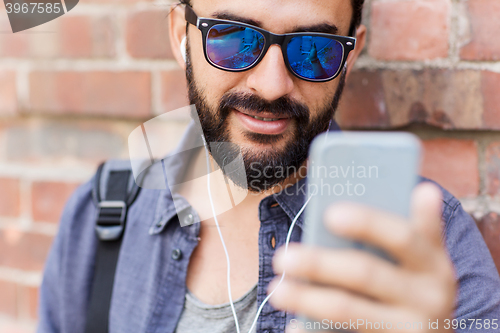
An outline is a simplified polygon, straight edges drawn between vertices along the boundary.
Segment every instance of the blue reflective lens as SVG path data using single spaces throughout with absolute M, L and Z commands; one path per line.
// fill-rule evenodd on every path
M 218 66 L 229 69 L 243 69 L 252 65 L 259 57 L 265 45 L 265 38 L 261 33 L 253 29 L 231 24 L 219 24 L 212 27 L 208 33 L 206 46 L 209 59 Z
M 300 76 L 308 79 L 319 80 L 328 79 L 336 75 L 341 66 L 343 58 L 343 46 L 339 41 L 325 37 L 311 36 L 297 36 L 292 38 L 288 44 L 287 49 L 288 60 L 293 71 Z

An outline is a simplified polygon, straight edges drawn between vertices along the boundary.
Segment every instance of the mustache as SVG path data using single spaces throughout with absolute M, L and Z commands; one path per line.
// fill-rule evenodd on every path
M 309 118 L 309 108 L 305 105 L 293 100 L 287 96 L 280 97 L 279 99 L 272 101 L 268 101 L 253 94 L 247 93 L 226 93 L 221 99 L 219 106 L 223 118 L 227 117 L 231 109 L 243 109 L 261 112 L 267 112 L 277 116 L 284 116 L 292 118 L 297 118 L 306 122 Z

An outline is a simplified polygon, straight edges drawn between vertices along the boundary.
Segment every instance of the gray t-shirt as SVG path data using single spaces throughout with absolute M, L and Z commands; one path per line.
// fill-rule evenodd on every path
M 175 333 L 236 333 L 235 323 L 231 308 L 230 303 L 226 303 L 218 305 L 209 305 L 204 303 L 199 300 L 188 290 L 186 294 L 184 307 L 180 319 L 176 328 Z M 257 284 L 239 299 L 233 301 L 239 324 L 240 329 L 240 333 L 248 333 L 257 313 Z M 254 326 L 252 333 L 256 331 Z
M 231 309 L 231 304 L 227 303 L 216 305 L 205 304 L 198 299 L 188 289 L 181 316 L 174 333 L 236 333 L 236 327 Z M 257 283 L 245 294 L 233 302 L 240 328 L 240 333 L 248 333 L 257 313 Z M 255 333 L 255 328 L 254 326 L 251 333 Z

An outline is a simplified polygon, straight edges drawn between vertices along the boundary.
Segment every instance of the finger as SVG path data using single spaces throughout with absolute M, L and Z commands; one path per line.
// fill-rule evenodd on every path
M 422 234 L 426 235 L 431 242 L 437 246 L 442 246 L 442 224 L 441 220 L 442 212 L 442 194 L 439 188 L 435 185 L 429 182 L 417 186 L 413 192 L 411 211 L 412 220 L 417 229 L 421 231 Z
M 334 204 L 326 211 L 325 220 L 327 227 L 334 233 L 342 237 L 370 244 L 383 250 L 400 262 L 404 266 L 416 268 L 420 269 L 429 267 L 428 259 L 432 256 L 432 250 L 426 240 L 417 233 L 413 225 L 407 220 L 400 216 L 357 204 L 349 203 Z
M 435 184 L 428 182 L 418 185 L 413 193 L 412 202 L 412 220 L 418 231 L 427 238 L 432 245 L 434 254 L 428 263 L 434 263 L 433 275 L 437 282 L 441 283 L 441 288 L 432 293 L 435 298 L 433 304 L 440 308 L 450 308 L 453 306 L 456 293 L 456 276 L 454 267 L 443 240 L 444 235 L 443 230 L 444 224 L 442 220 L 442 192 Z
M 273 266 L 276 274 L 280 274 L 285 270 L 287 278 L 290 278 L 312 282 L 319 284 L 335 286 L 382 301 L 390 303 L 405 303 L 408 298 L 408 294 L 410 287 L 407 279 L 398 267 L 388 261 L 365 252 L 354 250 L 335 250 L 323 248 L 306 246 L 297 244 L 290 244 L 286 256 L 282 248 L 278 250 L 273 259 Z
M 395 329 L 398 322 L 421 322 L 424 326 L 427 320 L 405 309 L 397 308 L 385 305 L 353 294 L 342 290 L 300 282 L 285 279 L 270 299 L 271 304 L 276 308 L 298 313 L 315 321 L 321 322 L 325 320 L 335 323 L 356 322 L 361 319 L 365 325 L 367 322 L 388 323 Z M 361 332 L 370 332 L 378 330 L 362 325 L 355 327 L 355 330 Z M 412 330 L 407 330 L 404 332 L 412 332 Z

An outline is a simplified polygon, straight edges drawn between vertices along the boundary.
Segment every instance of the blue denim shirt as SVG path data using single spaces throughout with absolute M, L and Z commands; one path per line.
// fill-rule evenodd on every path
M 168 190 L 142 190 L 135 203 L 130 207 L 120 255 L 117 266 L 109 317 L 110 333 L 124 333 L 153 332 L 170 333 L 174 331 L 183 309 L 186 290 L 186 275 L 190 257 L 198 243 L 199 222 L 181 228 L 179 220 L 198 216 L 186 201 L 186 213 L 179 217 Z M 92 185 L 92 180 L 78 188 L 67 204 L 61 219 L 60 228 L 47 261 L 40 293 L 39 324 L 37 333 L 83 333 L 94 267 L 97 240 L 94 228 L 96 209 L 91 196 Z M 500 279 L 490 254 L 474 221 L 463 209 L 459 201 L 443 188 L 443 208 L 444 238 L 456 271 L 459 288 L 456 309 L 456 319 L 490 319 L 500 318 Z M 296 184 L 297 189 L 272 195 L 262 200 L 259 206 L 259 217 L 261 224 L 259 232 L 259 272 L 257 301 L 260 305 L 265 298 L 268 284 L 273 279 L 272 259 L 276 248 L 284 245 L 290 224 L 304 203 L 305 193 L 305 179 Z M 267 302 L 257 322 L 257 333 L 283 332 L 287 323 L 294 318 L 292 314 L 276 310 Z M 292 234 L 291 241 L 300 242 L 304 220 L 300 216 Z M 184 161 L 177 161 L 176 165 L 170 165 L 167 172 L 178 173 L 184 169 Z M 492 332 L 497 330 L 482 329 L 477 332 Z M 276 244 L 273 248 L 271 240 L 274 236 Z

